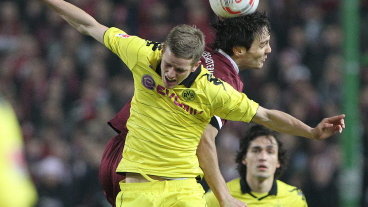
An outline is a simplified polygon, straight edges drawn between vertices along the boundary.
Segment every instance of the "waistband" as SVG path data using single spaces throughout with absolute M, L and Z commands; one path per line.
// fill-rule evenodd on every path
M 142 173 L 135 173 L 127 172 L 125 182 L 128 183 L 142 183 L 146 182 L 163 181 L 180 180 L 184 180 L 189 179 L 191 178 L 181 177 L 183 178 L 171 177 L 165 177 L 161 176 L 149 175 Z M 195 178 L 196 180 L 198 179 L 196 178 Z M 199 179 L 198 180 L 199 182 Z
M 119 184 L 121 191 L 124 192 L 130 191 L 131 192 L 156 192 L 160 193 L 165 192 L 176 192 L 177 190 L 181 190 L 185 189 L 191 192 L 197 192 L 204 193 L 204 191 L 201 185 L 197 182 L 196 178 L 186 178 L 188 179 L 180 180 L 171 180 L 157 181 L 157 180 L 152 182 L 146 181 L 148 182 L 134 183 L 127 183 L 123 181 L 120 181 Z

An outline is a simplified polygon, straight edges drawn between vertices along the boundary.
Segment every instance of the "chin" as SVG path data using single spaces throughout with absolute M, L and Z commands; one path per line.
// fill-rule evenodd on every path
M 270 173 L 266 172 L 259 172 L 258 174 L 257 172 L 257 177 L 260 179 L 266 179 L 270 177 Z
M 251 69 L 256 70 L 260 70 L 261 69 L 263 65 L 259 66 L 256 66 L 250 67 Z
M 255 70 L 259 70 L 263 67 L 263 63 L 259 63 L 259 64 L 252 65 L 251 67 L 247 67 Z

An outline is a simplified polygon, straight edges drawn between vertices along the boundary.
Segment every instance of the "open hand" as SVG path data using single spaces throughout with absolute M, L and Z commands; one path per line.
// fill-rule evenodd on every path
M 316 127 L 312 129 L 313 135 L 314 135 L 313 138 L 321 140 L 321 139 L 325 139 L 339 132 L 339 133 L 343 133 L 342 132 L 345 127 L 345 120 L 344 122 L 345 115 L 343 114 L 340 115 L 327 118 L 324 118 Z

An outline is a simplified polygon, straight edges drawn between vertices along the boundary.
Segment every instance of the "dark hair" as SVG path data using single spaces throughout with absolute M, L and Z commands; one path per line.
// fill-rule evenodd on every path
M 274 175 L 275 179 L 281 176 L 282 173 L 286 167 L 287 159 L 287 155 L 282 143 L 279 139 L 277 133 L 261 125 L 252 125 L 254 126 L 250 127 L 246 134 L 244 138 L 240 140 L 240 145 L 239 150 L 236 157 L 237 169 L 239 174 L 242 179 L 245 179 L 246 172 L 247 170 L 247 166 L 242 163 L 242 161 L 247 152 L 251 142 L 257 138 L 261 136 L 273 136 L 275 139 L 277 143 L 278 147 L 278 158 L 280 165 L 280 167 L 276 169 L 275 173 Z
M 214 49 L 221 49 L 229 55 L 233 55 L 232 47 L 239 46 L 244 46 L 248 51 L 257 36 L 266 33 L 264 32 L 270 33 L 270 23 L 268 18 L 265 13 L 257 12 L 251 13 L 253 14 L 232 18 L 219 19 L 212 25 L 216 31 L 216 35 L 215 40 L 213 45 Z
M 189 59 L 193 59 L 193 64 L 197 62 L 201 57 L 204 50 L 205 44 L 203 32 L 193 26 L 185 25 L 184 23 L 183 25 L 179 25 L 173 28 L 169 33 L 167 37 L 163 48 L 168 47 L 175 56 L 179 58 Z

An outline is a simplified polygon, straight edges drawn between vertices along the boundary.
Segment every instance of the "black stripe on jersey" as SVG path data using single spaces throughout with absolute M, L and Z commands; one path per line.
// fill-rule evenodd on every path
M 201 64 L 195 71 L 190 73 L 188 77 L 179 84 L 179 85 L 183 85 L 188 88 L 192 87 L 191 86 L 194 82 L 196 78 L 197 78 L 201 71 Z M 161 72 L 161 59 L 158 63 L 156 70 L 156 71 L 160 76 L 162 75 Z
M 247 180 L 243 177 L 241 177 L 240 182 L 241 192 L 244 194 L 248 193 L 249 194 L 253 197 L 259 200 L 261 200 L 270 195 L 277 195 L 277 183 L 275 178 L 272 185 L 272 186 L 270 190 L 267 195 L 262 197 L 258 198 L 251 193 L 251 191 L 252 191 L 250 187 L 246 181 Z
M 157 66 L 156 70 L 155 70 L 157 73 L 158 74 L 161 76 L 161 60 L 159 60 Z
M 190 88 L 191 86 L 194 82 L 196 78 L 197 78 L 201 71 L 201 64 L 195 71 L 190 73 L 188 77 L 180 83 L 180 85 L 184 85 L 185 87 Z

